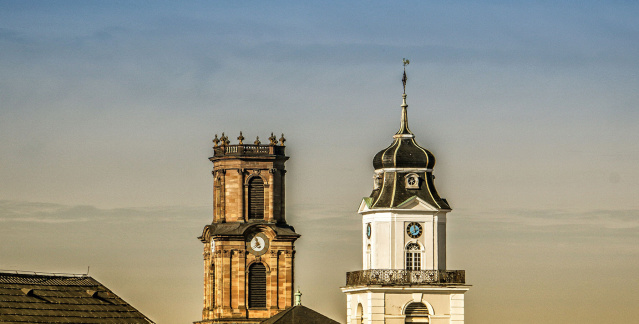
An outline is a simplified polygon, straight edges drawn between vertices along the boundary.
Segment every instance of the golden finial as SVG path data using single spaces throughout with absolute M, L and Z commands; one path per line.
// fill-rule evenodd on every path
M 222 145 L 226 145 L 226 143 L 227 139 L 224 132 L 223 132 L 220 138 L 221 144 Z
M 217 136 L 217 134 L 215 134 L 215 138 L 213 139 L 214 147 L 217 147 L 219 142 L 220 142 L 220 141 Z
M 243 142 L 244 138 L 242 134 L 242 131 L 240 131 L 240 137 L 239 135 L 237 139 L 239 140 L 239 145 L 243 145 Z
M 273 134 L 273 132 L 272 132 L 270 137 L 269 138 L 270 143 L 268 144 L 272 146 L 277 144 L 277 139 Z
M 255 142 L 254 140 L 254 145 L 260 145 L 261 143 L 259 139 L 259 136 L 257 136 Z
M 230 142 L 228 138 L 224 133 L 223 131 L 221 138 L 220 138 L 222 145 L 226 145 L 230 144 Z
M 279 139 L 281 147 L 282 146 L 284 146 L 284 142 L 287 140 L 284 138 L 284 136 L 283 132 L 280 139 Z

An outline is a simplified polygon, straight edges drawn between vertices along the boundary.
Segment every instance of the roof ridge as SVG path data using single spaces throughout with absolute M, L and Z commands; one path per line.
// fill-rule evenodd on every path
M 40 276 L 63 277 L 91 277 L 87 274 L 62 273 L 56 272 L 42 272 L 38 271 L 18 270 L 8 270 L 0 269 L 0 276 L 5 275 L 35 275 Z

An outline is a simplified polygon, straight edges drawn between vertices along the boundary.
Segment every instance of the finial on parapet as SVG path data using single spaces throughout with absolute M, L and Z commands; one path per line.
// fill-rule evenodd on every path
M 239 145 L 243 145 L 243 140 L 245 139 L 242 134 L 242 131 L 240 131 L 240 134 L 237 139 L 239 140 Z
M 218 147 L 218 144 L 220 141 L 217 136 L 217 134 L 215 134 L 215 136 L 213 140 L 214 146 L 214 147 Z
M 254 145 L 260 145 L 261 143 L 259 139 L 259 136 L 257 136 L 255 142 L 254 140 Z
M 273 134 L 273 132 L 272 132 L 270 137 L 268 138 L 270 142 L 269 145 L 273 146 L 277 144 L 277 139 Z
M 230 142 L 228 138 L 224 133 L 223 131 L 221 138 L 220 136 L 220 139 L 221 145 L 226 145 L 230 144 Z
M 284 146 L 284 142 L 287 140 L 284 138 L 284 136 L 283 132 L 280 139 L 279 139 L 281 147 L 282 146 Z

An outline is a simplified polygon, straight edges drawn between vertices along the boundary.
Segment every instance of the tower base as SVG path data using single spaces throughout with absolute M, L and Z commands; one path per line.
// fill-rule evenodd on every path
M 438 286 L 429 285 L 425 286 L 350 286 L 340 288 L 347 296 L 347 324 L 387 324 L 420 323 L 443 324 L 464 324 L 464 295 L 469 289 L 470 285 Z

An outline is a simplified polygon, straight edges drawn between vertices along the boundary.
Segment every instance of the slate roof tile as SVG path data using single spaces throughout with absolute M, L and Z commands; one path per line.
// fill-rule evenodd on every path
M 138 311 L 96 280 L 86 275 L 62 275 L 10 272 L 0 272 L 0 323 L 4 324 L 15 323 L 76 323 L 95 324 L 110 323 L 114 324 L 121 323 L 135 324 L 140 323 L 154 323 L 150 319 Z

